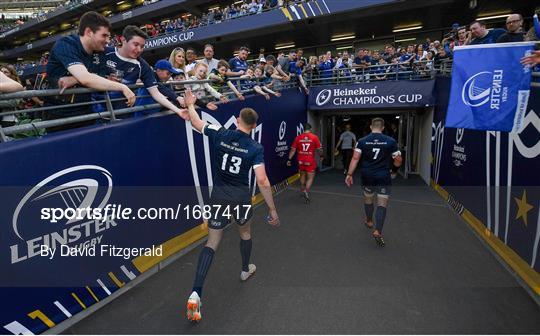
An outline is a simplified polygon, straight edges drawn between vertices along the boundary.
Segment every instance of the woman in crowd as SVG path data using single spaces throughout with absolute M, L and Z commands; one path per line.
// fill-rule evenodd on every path
M 304 73 L 309 79 L 314 78 L 318 78 L 319 74 L 318 65 L 318 60 L 317 56 L 310 56 L 309 59 L 307 66 L 305 68 Z
M 183 48 L 179 47 L 178 47 L 172 50 L 169 58 L 169 62 L 172 64 L 173 68 L 179 69 L 183 71 L 185 74 L 185 52 Z

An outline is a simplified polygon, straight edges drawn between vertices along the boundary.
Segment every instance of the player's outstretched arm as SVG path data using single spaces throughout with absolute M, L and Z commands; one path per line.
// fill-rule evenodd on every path
M 159 90 L 157 86 L 155 86 L 147 89 L 150 94 L 154 100 L 160 104 L 162 106 L 176 113 L 183 118 L 183 119 L 188 120 L 188 116 L 183 112 L 186 110 L 182 110 L 177 107 L 168 100 Z
M 280 222 L 279 219 L 273 198 L 270 181 L 267 176 L 264 165 L 261 165 L 254 169 L 257 183 L 262 194 L 269 209 L 270 217 L 271 217 L 268 222 L 269 224 L 274 226 L 278 226 Z
M 353 178 L 352 176 L 357 167 L 359 161 L 361 156 L 360 152 L 359 152 L 355 150 L 348 169 L 347 174 L 345 181 L 346 184 L 349 188 L 353 183 Z
M 195 109 L 195 105 L 196 99 L 195 94 L 194 96 L 190 89 L 186 89 L 185 92 L 184 97 L 184 101 L 188 108 L 189 113 L 189 117 L 192 125 L 196 130 L 202 133 L 204 127 L 206 123 L 200 119 L 200 118 Z

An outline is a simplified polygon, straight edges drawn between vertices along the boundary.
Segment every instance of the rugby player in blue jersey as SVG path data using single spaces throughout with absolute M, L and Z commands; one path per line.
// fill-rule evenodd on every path
M 191 321 L 201 321 L 201 300 L 203 284 L 223 234 L 223 229 L 235 219 L 240 236 L 240 249 L 242 262 L 241 281 L 246 281 L 256 270 L 255 264 L 249 264 L 252 246 L 250 225 L 252 215 L 249 179 L 252 168 L 261 193 L 269 209 L 268 223 L 273 226 L 279 225 L 279 219 L 273 199 L 270 182 L 266 174 L 262 146 L 251 138 L 250 134 L 257 124 L 258 115 L 253 109 L 249 108 L 242 109 L 237 120 L 237 130 L 229 130 L 217 125 L 209 124 L 201 120 L 196 111 L 194 106 L 196 99 L 191 91 L 186 90 L 184 99 L 189 111 L 189 117 L 193 127 L 207 137 L 210 143 L 212 167 L 214 185 L 211 197 L 211 206 L 219 205 L 221 210 L 215 210 L 208 224 L 208 240 L 201 252 L 199 258 L 192 292 L 187 302 L 187 318 Z M 244 209 L 239 212 L 235 209 Z
M 391 177 L 390 173 L 392 164 L 397 167 L 401 166 L 402 162 L 401 152 L 398 149 L 396 141 L 392 138 L 383 134 L 384 122 L 383 118 L 374 118 L 371 123 L 370 127 L 372 132 L 368 135 L 358 141 L 355 150 L 353 157 L 349 166 L 345 183 L 349 188 L 353 183 L 353 174 L 360 161 L 361 178 L 364 194 L 364 203 L 366 215 L 366 220 L 365 225 L 369 228 L 374 228 L 372 234 L 377 243 L 381 247 L 385 245 L 382 235 L 382 231 L 384 223 L 388 201 L 391 191 Z M 375 226 L 373 223 L 373 217 L 374 207 L 373 203 L 375 194 L 377 194 L 377 207 L 375 215 Z
M 119 82 L 125 85 L 131 85 L 135 84 L 140 80 L 144 85 L 147 91 L 154 100 L 164 107 L 174 112 L 187 119 L 187 110 L 179 108 L 169 101 L 165 95 L 175 99 L 176 95 L 173 91 L 157 82 L 155 75 L 148 63 L 141 56 L 146 40 L 148 37 L 141 29 L 135 26 L 129 25 L 124 28 L 121 38 L 122 44 L 121 48 L 110 47 L 106 47 L 104 53 L 99 54 L 99 74 L 113 81 Z M 114 101 L 122 96 L 117 92 L 110 92 L 109 95 L 113 102 L 114 109 L 119 109 L 128 107 L 125 101 Z M 106 109 L 103 105 L 99 104 L 94 106 L 94 111 L 99 112 Z M 99 100 L 103 99 L 103 95 L 99 93 L 93 95 Z
M 46 70 L 50 88 L 58 88 L 62 91 L 79 83 L 83 86 L 99 90 L 118 91 L 126 98 L 128 106 L 133 106 L 136 96 L 126 85 L 100 77 L 97 73 L 99 65 L 99 58 L 103 53 L 110 40 L 110 22 L 101 14 L 94 12 L 87 12 L 81 17 L 77 34 L 65 36 L 56 42 L 51 51 Z M 67 111 L 61 109 L 47 112 L 46 119 L 57 119 L 62 117 L 87 113 L 90 109 L 88 105 L 81 107 L 69 107 Z M 86 94 L 80 94 L 71 99 L 70 103 L 89 101 L 90 97 Z M 57 105 L 67 102 L 59 102 L 52 99 L 48 105 Z

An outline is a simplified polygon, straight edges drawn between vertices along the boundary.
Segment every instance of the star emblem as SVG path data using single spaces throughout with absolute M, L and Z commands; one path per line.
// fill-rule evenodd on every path
M 526 189 L 525 191 L 524 189 L 521 199 L 514 197 L 515 200 L 517 204 L 518 208 L 515 220 L 522 218 L 524 222 L 524 223 L 526 227 L 528 223 L 527 220 L 527 215 L 529 211 L 533 209 L 533 206 L 527 203 Z

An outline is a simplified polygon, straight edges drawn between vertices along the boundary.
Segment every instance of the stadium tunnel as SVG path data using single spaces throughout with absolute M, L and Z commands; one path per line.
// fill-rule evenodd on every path
M 243 102 L 235 100 L 213 112 L 201 111 L 204 120 L 234 129 L 239 109 L 248 105 L 259 112 L 260 123 L 251 136 L 265 148 L 265 161 L 283 223 L 278 231 L 259 224 L 254 229 L 254 260 L 259 268 L 253 280 L 241 285 L 237 277 L 238 255 L 236 235 L 228 231 L 208 283 L 204 307 L 205 321 L 196 326 L 185 322 L 184 307 L 200 248 L 205 241 L 206 226 L 197 219 L 164 222 L 120 220 L 103 224 L 98 222 L 46 223 L 36 221 L 39 207 L 65 206 L 65 202 L 85 199 L 80 183 L 90 180 L 105 188 L 93 195 L 109 204 L 133 202 L 133 206 L 176 207 L 177 203 L 200 204 L 208 200 L 208 190 L 196 187 L 212 185 L 208 143 L 186 123 L 167 111 L 140 118 L 129 118 L 30 139 L 0 143 L 0 185 L 3 189 L 0 216 L 2 223 L 0 265 L 7 275 L 0 278 L 3 301 L 0 322 L 3 331 L 15 334 L 82 334 L 169 333 L 174 334 L 265 333 L 540 333 L 539 307 L 540 283 L 540 220 L 538 170 L 540 91 L 533 87 L 525 115 L 526 126 L 520 134 L 444 128 L 451 83 L 448 71 L 428 80 L 405 80 L 314 85 L 308 98 L 297 88 L 284 89 L 281 98 L 267 101 L 261 96 L 250 96 Z M 341 130 L 349 123 L 358 137 L 365 135 L 367 123 L 374 117 L 382 117 L 397 139 L 405 160 L 395 184 L 388 220 L 388 247 L 379 250 L 362 224 L 361 187 L 344 188 L 340 159 L 332 154 Z M 376 34 L 390 38 L 377 41 L 361 34 L 360 45 L 380 47 L 396 38 L 382 22 L 393 22 L 400 9 L 408 9 L 404 16 L 410 17 L 426 4 L 420 1 L 396 1 L 385 7 L 302 20 L 278 15 L 283 26 L 249 31 L 215 32 L 188 44 L 200 47 L 207 41 L 232 54 L 243 42 L 269 50 L 293 36 L 297 42 L 308 35 L 306 54 L 321 54 L 329 48 L 326 44 L 340 20 L 359 31 L 365 26 L 378 26 Z M 309 207 L 299 201 L 296 168 L 285 166 L 289 146 L 308 120 L 322 140 L 326 155 L 313 189 L 313 203 Z M 63 259 L 47 260 L 38 256 L 37 245 L 63 241 L 78 247 L 104 242 L 121 246 L 162 246 L 165 253 L 160 257 Z M 469 1 L 439 1 L 426 12 L 432 27 L 439 27 L 447 8 L 452 19 L 461 20 Z M 398 96 L 377 101 L 334 100 L 330 95 L 353 96 L 343 91 L 359 88 L 375 91 L 369 96 Z M 52 38 L 16 47 L 10 57 L 52 45 Z M 166 46 L 148 52 L 150 60 L 167 57 Z M 254 219 L 260 224 L 266 220 L 265 207 L 257 207 Z M 263 201 L 252 178 L 253 203 Z M 70 185 L 52 196 L 47 187 L 56 185 Z M 255 16 L 221 24 L 234 26 L 243 20 L 254 20 Z M 422 99 L 397 97 L 422 92 Z M 174 6 L 173 0 L 147 6 Z M 532 1 L 515 4 L 530 10 Z M 137 23 L 136 15 L 125 19 Z
M 385 134 L 392 136 L 398 143 L 398 147 L 402 153 L 404 161 L 398 172 L 406 179 L 411 174 L 420 175 L 426 184 L 430 184 L 430 166 L 431 154 L 430 145 L 433 113 L 432 109 L 396 110 L 368 110 L 338 111 L 327 111 L 319 113 L 310 113 L 310 119 L 317 127 L 317 134 L 321 134 L 321 141 L 325 151 L 322 163 L 323 170 L 330 169 L 344 170 L 340 154 L 335 156 L 334 149 L 346 125 L 351 125 L 351 131 L 357 136 L 357 140 L 369 134 L 370 130 L 369 126 L 372 118 L 381 118 L 385 120 Z
M 417 146 L 428 139 L 435 149 L 441 136 L 451 145 L 457 135 L 450 129 L 432 134 L 433 126 L 441 123 L 445 111 L 437 104 L 420 111 L 414 109 L 350 111 L 307 112 L 311 103 L 298 88 L 284 90 L 282 98 L 268 102 L 262 97 L 249 97 L 245 102 L 235 101 L 212 113 L 203 113 L 203 119 L 231 127 L 239 107 L 248 105 L 260 112 L 260 126 L 253 135 L 265 148 L 265 159 L 271 182 L 280 193 L 276 198 L 278 208 L 285 223 L 279 232 L 260 225 L 255 228 L 259 276 L 243 287 L 228 278 L 238 252 L 229 232 L 220 251 L 219 261 L 208 281 L 206 318 L 199 329 L 183 321 L 183 287 L 189 287 L 198 250 L 205 237 L 205 226 L 195 219 L 185 222 L 163 221 L 157 226 L 152 222 L 117 221 L 106 226 L 84 223 L 75 225 L 69 231 L 61 224 L 45 227 L 19 221 L 18 229 L 22 242 L 8 226 L 4 236 L 11 251 L 2 258 L 5 267 L 13 270 L 8 278 L 4 277 L 2 291 L 13 308 L 5 313 L 4 328 L 13 333 L 91 333 L 176 332 L 187 333 L 240 332 L 253 333 L 276 332 L 357 332 L 435 331 L 539 331 L 538 307 L 534 300 L 535 271 L 509 247 L 485 230 L 485 203 L 479 202 L 486 189 L 451 188 L 455 185 L 475 184 L 477 180 L 454 180 L 451 151 L 434 152 L 431 183 L 443 199 L 416 177 L 396 180 L 388 232 L 391 244 L 383 253 L 394 262 L 382 263 L 380 252 L 361 225 L 359 186 L 348 190 L 343 187 L 343 175 L 333 170 L 321 173 L 313 191 L 314 202 L 308 210 L 298 199 L 294 167 L 286 168 L 283 142 L 289 143 L 302 131 L 301 123 L 310 117 L 325 141 L 324 128 L 335 135 L 335 124 L 346 122 L 359 126 L 377 115 L 391 121 L 404 119 L 400 136 L 416 133 L 410 128 L 419 125 Z M 165 189 L 156 186 L 178 186 L 209 185 L 205 143 L 174 115 L 162 114 L 111 124 L 58 133 L 38 139 L 9 142 L 0 146 L 0 163 L 3 187 L 14 181 L 41 188 L 53 179 L 74 180 L 87 176 L 109 180 L 115 187 L 109 203 L 118 203 L 144 197 L 144 204 L 170 205 L 179 200 L 195 202 L 208 196 L 193 189 Z M 119 263 L 118 259 L 89 259 L 83 267 L 65 259 L 46 262 L 35 255 L 34 244 L 69 237 L 78 231 L 74 244 L 92 244 L 92 240 L 105 240 L 116 245 L 162 245 L 165 251 L 163 257 L 139 257 Z M 9 195 L 3 194 L 6 209 L 22 209 L 17 216 L 28 221 L 32 208 L 50 200 L 25 188 L 12 188 Z M 462 220 L 488 244 L 520 276 L 518 283 L 468 230 Z M 485 137 L 484 132 L 466 132 L 460 146 L 467 146 L 469 155 L 478 156 L 474 143 Z M 438 78 L 433 102 L 444 102 L 449 93 L 449 78 Z M 243 323 L 222 312 L 235 300 L 236 312 L 259 320 L 260 324 Z M 345 299 L 327 321 L 321 308 L 337 295 Z M 358 316 L 361 311 L 388 312 L 388 303 L 398 309 L 378 323 L 370 315 Z M 284 307 L 279 291 L 296 297 L 295 304 Z M 260 305 L 261 300 L 269 303 L 271 314 L 252 307 Z M 3 222 L 11 222 L 14 214 L 7 210 L 1 214 Z M 257 223 L 266 215 L 263 207 L 254 211 Z M 538 92 L 534 89 L 529 110 L 538 103 Z M 282 318 L 292 315 L 303 321 L 283 322 Z M 406 296 L 395 291 L 404 286 L 411 288 Z M 513 231 L 509 235 L 511 244 L 521 233 Z M 416 313 L 400 314 L 413 304 Z M 327 225 L 328 220 L 342 224 L 339 229 Z M 477 170 L 465 162 L 460 170 Z M 535 197 L 536 188 L 528 187 L 528 196 Z M 26 315 L 30 302 L 39 306 Z M 452 322 L 454 318 L 465 319 L 458 327 Z M 144 186 L 144 192 L 128 187 L 135 185 Z M 454 217 L 446 202 L 462 217 Z M 479 290 L 483 286 L 508 290 Z M 473 317 L 475 311 L 482 311 L 482 318 Z M 440 309 L 445 309 L 445 321 L 441 320 Z M 262 199 L 254 189 L 255 203 Z M 221 292 L 223 286 L 231 287 L 231 291 Z M 440 237 L 448 237 L 442 247 Z M 65 273 L 60 284 L 57 276 Z M 412 318 L 415 326 L 407 329 Z M 358 268 L 349 265 L 361 262 Z M 288 273 L 287 280 L 279 276 Z

